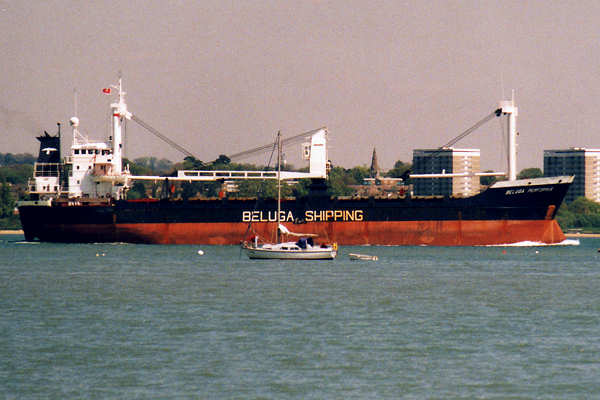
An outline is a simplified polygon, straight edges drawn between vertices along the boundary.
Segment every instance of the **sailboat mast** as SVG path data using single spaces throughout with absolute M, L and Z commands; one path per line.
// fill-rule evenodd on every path
M 277 172 L 278 196 L 277 207 L 277 216 L 276 221 L 277 219 L 276 240 L 279 244 L 279 224 L 280 220 L 281 202 L 280 204 L 281 196 L 281 182 L 280 178 L 281 170 L 281 134 L 278 130 L 277 139 L 277 163 L 278 167 Z

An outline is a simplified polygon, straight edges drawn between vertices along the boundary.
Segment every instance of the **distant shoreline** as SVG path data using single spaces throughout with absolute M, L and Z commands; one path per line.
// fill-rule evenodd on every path
M 9 234 L 24 234 L 23 230 L 0 230 L 0 234 L 4 234 L 2 235 Z
M 582 238 L 580 237 L 589 238 L 600 238 L 600 234 L 596 233 L 565 233 L 565 236 L 569 238 Z

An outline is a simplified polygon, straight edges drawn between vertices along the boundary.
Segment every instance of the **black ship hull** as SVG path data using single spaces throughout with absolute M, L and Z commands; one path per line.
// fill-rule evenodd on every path
M 276 200 L 239 199 L 181 200 L 158 200 L 150 199 L 134 201 L 121 200 L 108 203 L 54 201 L 51 205 L 23 204 L 18 208 L 26 239 L 59 242 L 115 242 L 177 244 L 237 244 L 253 233 L 269 238 L 279 221 L 291 227 L 293 231 L 317 233 L 322 241 L 336 242 L 342 245 L 490 245 L 529 241 L 547 243 L 562 242 L 565 238 L 554 218 L 572 180 L 569 176 L 500 183 L 475 196 L 464 198 L 432 197 L 424 198 L 333 198 L 321 195 L 310 195 L 304 198 L 283 200 L 281 212 L 278 219 Z

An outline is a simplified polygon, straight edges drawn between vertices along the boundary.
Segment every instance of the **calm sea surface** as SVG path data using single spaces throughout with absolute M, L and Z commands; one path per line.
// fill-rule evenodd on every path
M 0 390 L 7 399 L 136 398 L 276 399 L 474 399 L 569 399 L 600 398 L 600 245 L 599 239 L 582 239 L 580 246 L 439 248 L 435 247 L 341 247 L 342 254 L 335 261 L 249 261 L 233 246 L 175 246 L 112 244 L 73 245 L 22 242 L 22 235 L 0 235 Z M 348 251 L 379 255 L 378 262 L 349 261 Z

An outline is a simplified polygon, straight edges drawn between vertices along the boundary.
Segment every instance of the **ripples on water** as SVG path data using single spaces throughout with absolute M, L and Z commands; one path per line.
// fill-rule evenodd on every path
M 21 236 L 0 236 L 0 385 L 7 399 L 85 398 L 213 398 L 265 399 L 463 398 L 575 399 L 600 397 L 600 253 L 600 239 L 582 239 L 580 246 L 491 248 L 373 247 L 346 247 L 335 261 L 250 261 L 241 256 L 238 247 L 182 246 L 155 246 L 116 244 L 69 245 L 20 243 Z M 352 252 L 379 255 L 379 262 L 350 261 L 345 254 Z

